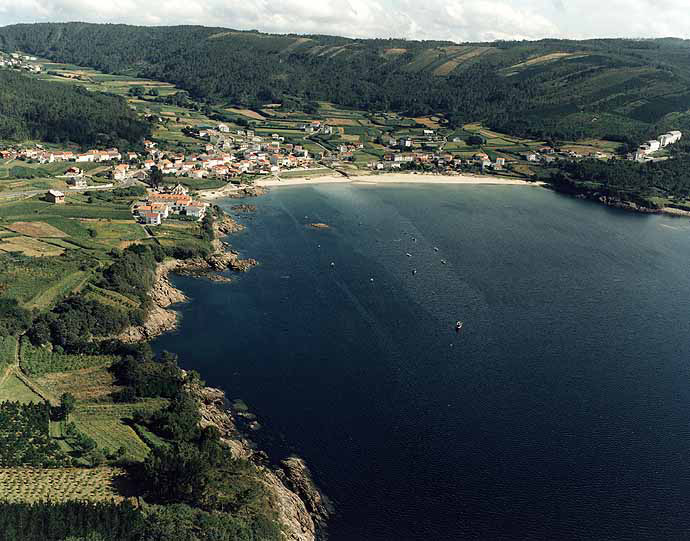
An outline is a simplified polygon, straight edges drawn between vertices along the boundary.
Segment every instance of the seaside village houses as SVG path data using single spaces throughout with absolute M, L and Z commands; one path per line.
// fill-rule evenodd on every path
M 109 167 L 109 176 L 116 182 L 124 182 L 132 179 L 145 181 L 152 167 L 156 167 L 166 176 L 177 176 L 201 179 L 209 177 L 230 180 L 243 174 L 275 174 L 284 169 L 302 168 L 307 169 L 314 166 L 315 160 L 302 145 L 285 143 L 284 137 L 274 134 L 270 136 L 258 136 L 251 130 L 231 130 L 225 123 L 214 127 L 186 127 L 185 133 L 204 142 L 201 152 L 189 154 L 170 152 L 158 148 L 157 143 L 148 140 L 144 141 L 145 156 L 134 152 L 122 153 L 116 148 L 78 152 L 64 150 L 46 150 L 40 145 L 30 148 L 7 148 L 0 151 L 2 159 L 16 159 L 48 164 L 59 162 L 72 162 L 77 164 L 64 175 L 74 187 L 85 187 L 88 183 L 82 178 L 89 175 L 84 173 L 85 164 L 100 164 L 104 167 Z M 332 127 L 315 123 L 308 128 L 313 132 L 332 133 Z M 346 155 L 357 148 L 353 146 L 342 150 Z
M 149 190 L 147 200 L 136 203 L 133 207 L 133 214 L 140 222 L 149 225 L 161 225 L 164 220 L 172 216 L 185 216 L 192 219 L 201 220 L 204 216 L 208 207 L 207 203 L 199 201 L 194 201 L 184 186 L 178 184 L 173 188 L 165 191 L 159 190 Z

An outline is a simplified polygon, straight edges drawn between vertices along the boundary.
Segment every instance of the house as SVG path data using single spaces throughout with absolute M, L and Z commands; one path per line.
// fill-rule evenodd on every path
M 77 167 L 71 167 L 66 170 L 65 175 L 65 176 L 69 178 L 73 178 L 82 177 L 84 172 L 83 171 L 83 170 Z
M 127 164 L 120 164 L 115 166 L 112 172 L 112 176 L 114 180 L 118 181 L 122 181 L 126 179 L 128 175 L 129 165 Z
M 192 217 L 199 218 L 203 217 L 206 211 L 207 204 L 199 201 L 194 201 L 186 205 L 186 215 Z
M 222 133 L 228 133 L 230 132 L 230 128 L 226 125 L 221 123 L 217 126 L 217 130 Z
M 161 225 L 161 214 L 154 212 L 148 212 L 143 214 L 144 223 L 147 225 Z
M 539 161 L 539 155 L 533 152 L 529 152 L 531 153 L 527 153 L 526 156 L 527 161 L 531 162 L 535 162 Z
M 76 155 L 75 160 L 77 162 L 94 162 L 95 158 L 94 154 L 90 153 L 83 153 L 85 154 L 80 154 Z
M 180 195 L 187 195 L 188 193 L 188 188 L 181 184 L 177 184 L 177 185 L 173 187 L 170 191 L 171 194 Z
M 88 184 L 86 179 L 83 177 L 73 177 L 72 179 L 72 183 L 75 189 L 76 188 L 86 188 Z
M 49 190 L 46 194 L 46 201 L 56 204 L 65 204 L 65 197 L 64 193 L 56 190 Z
M 151 207 L 151 212 L 160 214 L 162 219 L 168 218 L 169 214 L 169 208 L 168 204 L 164 203 L 153 203 L 149 206 Z

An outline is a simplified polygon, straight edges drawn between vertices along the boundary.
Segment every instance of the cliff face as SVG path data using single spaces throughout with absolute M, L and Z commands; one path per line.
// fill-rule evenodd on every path
M 161 334 L 174 330 L 178 323 L 178 315 L 175 311 L 167 308 L 171 305 L 188 301 L 187 297 L 170 283 L 167 275 L 178 266 L 178 262 L 174 260 L 160 264 L 157 269 L 154 285 L 150 293 L 152 308 L 148 311 L 146 319 L 143 325 L 129 327 L 118 338 L 125 342 L 134 342 L 152 339 Z

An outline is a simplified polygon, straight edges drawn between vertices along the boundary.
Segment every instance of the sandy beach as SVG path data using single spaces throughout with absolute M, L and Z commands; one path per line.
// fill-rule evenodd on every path
M 279 180 L 274 178 L 270 180 L 259 180 L 255 183 L 259 186 L 272 187 L 338 183 L 379 184 L 475 184 L 502 185 L 535 185 L 536 183 L 528 182 L 520 179 L 485 175 L 445 175 L 423 174 L 389 173 L 384 174 L 352 176 L 348 178 L 339 175 L 333 176 L 294 178 Z
M 348 178 L 341 175 L 327 175 L 324 176 L 298 177 L 294 178 L 278 179 L 274 177 L 266 180 L 258 180 L 254 183 L 259 186 L 266 187 L 291 186 L 315 184 L 347 183 L 352 182 L 352 178 Z
M 282 179 L 271 177 L 264 179 L 257 179 L 252 186 L 260 188 L 349 183 L 364 185 L 407 184 L 454 184 L 477 185 L 512 185 L 539 186 L 543 183 L 528 182 L 521 179 L 486 175 L 447 175 L 393 173 L 362 175 L 354 175 L 347 177 L 340 175 L 311 176 Z M 210 200 L 230 196 L 246 189 L 251 189 L 252 185 L 239 186 L 229 183 L 221 188 L 201 191 L 197 194 L 201 199 Z

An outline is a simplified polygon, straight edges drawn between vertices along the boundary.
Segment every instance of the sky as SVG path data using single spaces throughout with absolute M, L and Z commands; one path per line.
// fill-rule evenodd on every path
M 28 22 L 53 22 L 78 21 L 157 25 L 195 24 L 280 33 L 330 34 L 352 37 L 368 37 L 447 40 L 459 42 L 468 41 L 489 41 L 501 39 L 538 39 L 548 37 L 579 39 L 597 37 L 663 37 L 670 36 L 690 38 L 690 0 L 340 0 L 155 0 L 0 0 L 0 25 Z

